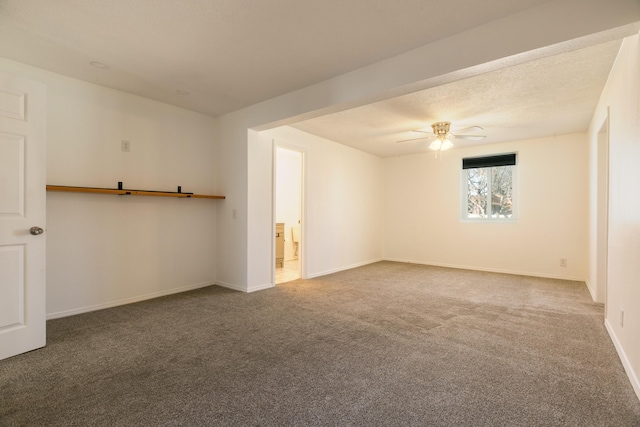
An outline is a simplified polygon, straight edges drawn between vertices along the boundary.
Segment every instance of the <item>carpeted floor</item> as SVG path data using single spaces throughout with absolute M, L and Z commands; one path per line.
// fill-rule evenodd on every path
M 603 325 L 603 307 L 592 302 L 584 283 L 448 269 L 391 262 L 383 262 L 314 279 L 289 282 L 270 290 L 245 294 L 214 286 L 181 294 L 48 322 L 48 344 L 45 348 L 0 362 L 0 426 L 288 426 L 401 426 L 640 426 L 640 405 Z

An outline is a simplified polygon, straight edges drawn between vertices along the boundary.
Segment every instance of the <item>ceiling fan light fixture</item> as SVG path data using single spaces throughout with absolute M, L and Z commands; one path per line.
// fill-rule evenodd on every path
M 450 139 L 452 139 L 455 137 L 449 133 L 450 129 L 450 122 L 438 122 L 431 125 L 436 138 L 429 146 L 430 149 L 436 151 L 444 151 L 450 149 L 453 145 Z
M 447 138 L 443 136 L 445 135 L 440 135 L 430 144 L 429 148 L 434 151 L 444 151 L 449 149 L 453 147 L 453 143 Z
M 453 148 L 453 139 L 472 140 L 481 140 L 485 138 L 485 135 L 461 134 L 456 133 L 459 132 L 465 132 L 478 130 L 481 131 L 484 129 L 478 126 L 472 126 L 453 132 L 450 131 L 451 122 L 436 122 L 431 125 L 434 133 L 430 133 L 423 129 L 412 131 L 427 135 L 418 138 L 414 138 L 397 141 L 398 142 L 407 142 L 425 139 L 432 139 L 433 141 L 429 146 L 430 149 L 434 151 L 444 151 Z

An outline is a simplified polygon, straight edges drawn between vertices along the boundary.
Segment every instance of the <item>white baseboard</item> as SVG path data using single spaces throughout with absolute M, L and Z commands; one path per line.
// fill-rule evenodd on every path
M 222 287 L 246 293 L 249 293 L 267 289 L 275 287 L 275 284 L 265 284 L 252 286 L 248 288 L 233 284 L 221 281 L 217 281 L 216 284 Z
M 48 320 L 70 316 L 74 315 L 118 306 L 142 301 L 169 295 L 188 291 L 210 286 L 215 284 L 215 282 L 204 282 L 202 283 L 194 284 L 162 291 L 126 298 L 104 303 L 57 312 L 47 314 L 46 318 Z
M 264 290 L 272 288 L 276 287 L 275 286 L 274 284 L 261 284 L 263 285 L 258 285 L 249 287 L 246 292 L 249 293 Z
M 242 292 L 249 293 L 273 288 L 277 285 L 269 283 L 257 285 L 252 286 L 247 288 L 232 284 L 220 281 L 217 281 L 216 284 L 220 286 Z M 373 263 L 382 261 L 382 259 L 374 259 L 334 269 L 316 273 L 308 274 L 303 278 L 310 279 L 338 272 L 355 268 Z
M 605 326 L 608 333 L 614 345 L 622 363 L 625 370 L 638 399 L 640 399 L 640 382 L 622 346 L 608 320 L 609 319 L 605 319 Z
M 425 265 L 439 267 L 468 270 L 489 272 L 525 276 L 555 279 L 574 281 L 584 282 L 587 280 L 582 277 L 568 276 L 552 275 L 534 272 L 528 272 L 513 270 L 497 269 L 473 266 L 458 265 L 452 264 L 428 262 L 422 261 L 404 259 L 386 258 L 383 260 L 387 261 Z
M 330 274 L 359 267 L 382 261 L 384 259 L 374 259 L 370 260 L 334 269 L 316 273 L 306 275 L 305 279 L 310 279 Z
M 233 290 L 246 293 L 247 291 L 246 287 L 242 287 L 242 286 L 222 281 L 216 281 L 215 284 L 222 287 Z
M 592 299 L 594 302 L 598 302 L 596 296 L 595 291 L 596 290 L 592 288 L 592 286 L 591 282 L 587 279 L 585 282 Z

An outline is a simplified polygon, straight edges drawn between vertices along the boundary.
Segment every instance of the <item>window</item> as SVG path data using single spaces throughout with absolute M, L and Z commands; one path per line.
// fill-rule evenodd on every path
M 517 175 L 516 171 L 516 153 L 483 157 L 464 158 L 462 164 L 462 185 L 463 189 L 462 212 L 462 218 L 466 220 L 481 220 L 485 221 L 498 220 L 511 220 L 516 218 L 515 193 Z

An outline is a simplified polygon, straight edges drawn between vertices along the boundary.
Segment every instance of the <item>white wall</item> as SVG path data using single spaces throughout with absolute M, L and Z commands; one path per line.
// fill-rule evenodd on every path
M 269 244 L 271 232 L 263 223 L 269 221 L 271 201 L 263 193 L 269 191 L 268 183 L 264 181 L 271 157 L 261 144 L 254 144 L 258 130 L 263 130 L 332 112 L 460 79 L 519 63 L 588 46 L 596 41 L 602 42 L 630 34 L 629 26 L 639 19 L 640 10 L 635 0 L 616 0 L 616 7 L 611 7 L 611 0 L 597 0 L 586 2 L 579 0 L 559 0 L 545 3 L 517 14 L 470 30 L 325 81 L 217 118 L 219 155 L 224 160 L 219 166 L 219 182 L 221 190 L 227 197 L 226 203 L 220 205 L 218 220 L 218 282 L 228 287 L 244 290 L 264 285 L 265 270 L 270 270 L 270 260 L 264 254 L 271 251 Z M 466 51 L 469 55 L 445 55 L 441 53 Z M 540 21 L 546 22 L 545 31 L 540 31 Z M 504 37 L 515 33 L 518 37 Z
M 304 236 L 303 273 L 305 277 L 314 277 L 381 260 L 382 249 L 382 194 L 380 190 L 382 183 L 382 159 L 337 143 L 288 127 L 284 127 L 261 133 L 261 145 L 270 146 L 275 139 L 279 144 L 288 144 L 304 151 L 305 171 L 305 210 L 303 225 Z
M 640 36 L 632 36 L 624 41 L 594 115 L 589 132 L 592 156 L 591 167 L 591 182 L 597 182 L 597 150 L 598 132 L 607 115 L 607 107 L 610 108 L 609 124 L 610 158 L 609 177 L 609 232 L 606 304 L 606 325 L 636 392 L 640 398 L 640 325 L 640 199 L 640 124 Z M 597 234 L 597 208 L 592 206 L 592 217 L 590 233 L 593 237 Z M 591 264 L 596 263 L 595 255 L 597 250 L 591 249 Z M 592 185 L 592 198 L 596 197 L 596 186 Z M 621 310 L 624 310 L 624 327 L 621 322 Z
M 271 147 L 260 142 L 260 134 L 249 129 L 265 129 L 475 75 L 495 69 L 617 38 L 640 18 L 637 0 L 601 0 L 558 0 L 541 5 L 314 85 L 246 108 L 211 121 L 206 117 L 41 71 L 34 68 L 0 59 L 0 68 L 47 83 L 49 91 L 49 178 L 58 184 L 110 185 L 122 179 L 127 185 L 160 188 L 182 186 L 187 191 L 225 194 L 225 202 L 189 201 L 190 217 L 186 220 L 183 200 L 137 199 L 112 201 L 94 196 L 52 195 L 49 199 L 49 313 L 65 313 L 171 291 L 216 279 L 219 284 L 246 291 L 265 285 L 272 265 L 272 221 L 271 180 Z M 594 121 L 602 122 L 602 105 L 615 105 L 615 164 L 623 167 L 615 174 L 616 198 L 611 254 L 618 255 L 609 278 L 612 284 L 610 308 L 625 302 L 626 328 L 610 327 L 618 343 L 631 357 L 637 373 L 640 350 L 630 337 L 638 334 L 638 290 L 630 285 L 637 282 L 637 208 L 622 200 L 620 194 L 638 190 L 628 180 L 637 161 L 637 40 L 631 43 L 630 71 L 619 65 Z M 319 274 L 356 261 L 351 253 L 365 254 L 366 248 L 351 248 L 342 253 L 329 253 L 327 260 L 313 258 L 337 243 L 367 241 L 371 227 L 358 227 L 355 232 L 367 234 L 349 240 L 350 225 L 331 236 L 318 236 L 319 247 L 310 254 L 309 274 Z M 365 217 L 358 208 L 337 212 L 339 205 L 311 205 L 351 224 Z M 568 247 L 561 250 L 569 260 L 568 274 L 585 276 L 578 252 Z M 134 145 L 128 161 L 118 151 L 120 138 L 131 140 Z M 329 180 L 332 185 L 346 185 L 347 190 L 359 188 L 364 183 L 346 181 L 337 174 Z M 419 242 L 414 242 L 419 259 L 431 259 Z M 335 188 L 319 186 L 320 201 Z M 386 231 L 392 248 L 396 236 Z M 452 255 L 444 252 L 440 257 L 445 263 Z M 546 258 L 539 271 L 550 269 Z M 318 233 L 322 233 L 322 218 L 318 218 Z M 397 244 L 395 256 L 404 256 Z M 539 31 L 542 20 L 546 23 L 545 31 Z M 411 194 L 418 205 L 425 203 Z M 346 170 L 338 159 L 339 171 Z M 446 198 L 435 203 L 452 203 Z M 630 91 L 623 86 L 632 81 Z M 467 52 L 462 55 L 441 53 Z M 535 237 L 522 232 L 521 237 Z
M 56 317 L 138 300 L 214 283 L 216 276 L 216 216 L 218 200 L 132 197 L 47 192 L 47 312 L 49 317 Z M 217 194 L 213 119 L 203 115 L 1 59 L 0 66 L 5 71 L 43 82 L 47 85 L 47 184 L 115 188 L 121 180 L 125 188 L 176 191 L 179 184 L 184 192 Z M 125 153 L 120 150 L 121 140 L 131 141 L 131 152 Z
M 284 223 L 284 260 L 287 261 L 296 259 L 295 246 L 293 241 L 292 228 L 300 226 L 301 217 L 302 167 L 302 153 L 297 151 L 278 147 L 276 151 L 276 215 L 275 219 L 276 223 Z
M 381 260 L 382 196 L 380 191 L 382 163 L 380 158 L 331 141 L 311 135 L 290 127 L 281 127 L 268 131 L 248 131 L 248 176 L 249 180 L 247 205 L 248 213 L 247 278 L 246 287 L 222 282 L 224 286 L 250 292 L 273 286 L 274 263 L 274 245 L 273 160 L 275 142 L 304 152 L 304 190 L 301 257 L 303 278 L 309 278 Z
M 226 196 L 225 202 L 218 205 L 216 220 L 217 239 L 216 246 L 217 260 L 216 258 L 217 283 L 228 288 L 246 291 L 248 264 L 248 187 L 247 180 L 249 171 L 248 166 L 249 161 L 248 156 L 247 134 L 248 125 L 241 114 L 230 114 L 216 119 L 216 160 L 216 174 L 221 194 Z
M 442 154 L 442 159 L 435 158 L 433 152 L 385 159 L 384 189 L 385 193 L 385 226 L 384 259 L 445 266 L 578 280 L 587 278 L 588 182 L 588 147 L 586 135 L 580 134 L 449 150 Z M 488 223 L 461 221 L 461 165 L 463 157 L 507 153 L 518 152 L 518 195 L 519 218 L 514 222 Z M 560 267 L 559 258 L 567 258 L 567 267 Z

